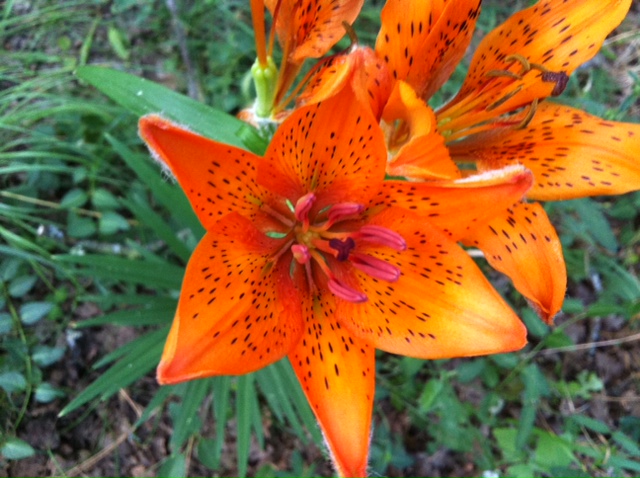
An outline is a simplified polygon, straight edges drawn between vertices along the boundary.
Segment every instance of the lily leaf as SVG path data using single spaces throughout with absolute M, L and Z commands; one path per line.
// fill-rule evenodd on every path
M 267 144 L 254 128 L 232 116 L 150 81 L 124 72 L 96 66 L 81 66 L 75 72 L 77 77 L 93 86 L 135 115 L 140 116 L 151 113 L 158 113 L 174 121 L 187 126 L 194 131 L 215 140 L 247 149 L 257 154 L 263 154 Z

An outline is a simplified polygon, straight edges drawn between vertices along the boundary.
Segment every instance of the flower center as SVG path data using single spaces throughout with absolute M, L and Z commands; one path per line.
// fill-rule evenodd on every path
M 264 209 L 290 231 L 282 238 L 283 245 L 270 260 L 276 261 L 283 257 L 286 252 L 290 250 L 293 257 L 292 267 L 303 267 L 310 292 L 315 292 L 319 289 L 316 283 L 318 277 L 325 276 L 328 289 L 339 298 L 356 303 L 367 302 L 368 296 L 357 289 L 354 275 L 350 270 L 354 268 L 375 278 L 394 283 L 400 278 L 401 272 L 399 268 L 362 251 L 369 244 L 390 248 L 397 251 L 406 250 L 406 242 L 400 234 L 382 226 L 365 224 L 362 215 L 365 206 L 355 203 L 339 203 L 312 214 L 316 198 L 313 192 L 301 197 L 291 209 L 294 217 L 290 219 L 268 208 Z

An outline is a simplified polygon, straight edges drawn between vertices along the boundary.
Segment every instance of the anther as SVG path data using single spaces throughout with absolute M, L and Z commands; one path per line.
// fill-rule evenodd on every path
M 335 238 L 329 240 L 329 246 L 337 251 L 336 259 L 341 262 L 347 260 L 351 251 L 355 246 L 355 241 L 350 237 L 345 238 L 347 239 L 342 240 Z
M 548 71 L 543 71 L 541 77 L 543 82 L 554 82 L 555 84 L 550 96 L 559 96 L 565 89 L 567 85 L 569 80 L 569 76 L 563 71 L 558 72 Z
M 364 210 L 364 206 L 362 204 L 354 203 L 339 203 L 331 207 L 328 212 L 328 223 L 331 225 L 355 215 L 360 214 Z
M 308 247 L 304 245 L 299 244 L 295 244 L 291 246 L 292 255 L 299 264 L 307 264 L 311 258 L 311 255 Z
M 296 203 L 294 212 L 297 220 L 302 223 L 308 223 L 308 215 L 312 208 L 316 198 L 313 193 L 309 193 L 301 197 L 300 197 Z
M 353 253 L 350 258 L 350 263 L 356 268 L 372 277 L 390 282 L 395 282 L 400 278 L 401 274 L 400 269 L 390 264 L 385 261 L 368 255 L 357 253 Z
M 356 290 L 348 286 L 335 278 L 330 278 L 328 281 L 328 287 L 331 292 L 338 297 L 350 302 L 357 303 L 362 303 L 368 300 L 367 296 L 363 293 Z
M 358 238 L 364 241 L 371 242 L 389 247 L 397 251 L 405 251 L 407 246 L 406 242 L 402 236 L 394 231 L 384 227 L 375 225 L 366 225 L 361 227 L 357 234 Z

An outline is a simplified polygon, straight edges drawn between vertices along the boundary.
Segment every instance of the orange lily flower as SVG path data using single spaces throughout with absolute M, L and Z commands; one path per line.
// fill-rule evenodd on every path
M 382 12 L 382 25 L 376 44 L 376 55 L 386 63 L 393 85 L 383 101 L 382 118 L 387 126 L 390 158 L 387 170 L 390 175 L 423 180 L 454 179 L 463 174 L 456 165 L 472 163 L 478 171 L 490 171 L 520 163 L 535 173 L 535 185 L 527 195 L 529 199 L 558 200 L 602 194 L 618 194 L 640 189 L 640 169 L 636 160 L 640 154 L 640 126 L 603 120 L 573 108 L 539 102 L 562 93 L 573 70 L 596 55 L 606 36 L 624 19 L 632 0 L 544 0 L 514 15 L 485 37 L 474 54 L 466 80 L 457 95 L 434 113 L 425 103 L 449 76 L 467 48 L 479 11 L 479 0 L 388 0 Z M 561 307 L 566 286 L 566 273 L 559 239 L 544 210 L 537 204 L 516 204 L 503 211 L 490 223 L 471 232 L 463 243 L 481 249 L 492 266 L 509 276 L 546 322 L 550 324 Z M 315 81 L 313 94 L 329 95 L 318 83 L 330 90 L 331 80 Z
M 178 308 L 158 370 L 158 382 L 166 384 L 215 375 L 248 373 L 288 356 L 324 433 L 333 462 L 340 476 L 366 476 L 375 382 L 375 349 L 429 359 L 507 352 L 525 345 L 526 329 L 465 252 L 455 243 L 473 224 L 487 221 L 498 211 L 519 200 L 531 185 L 532 175 L 521 167 L 510 168 L 499 177 L 481 178 L 446 187 L 436 184 L 384 180 L 387 156 L 383 134 L 368 106 L 356 100 L 348 87 L 324 102 L 296 109 L 278 128 L 264 157 L 204 138 L 155 114 L 140 119 L 140 133 L 156 159 L 176 177 L 207 232 L 190 259 L 183 282 Z

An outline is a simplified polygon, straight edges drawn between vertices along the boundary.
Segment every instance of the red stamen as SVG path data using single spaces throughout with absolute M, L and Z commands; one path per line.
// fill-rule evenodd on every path
M 349 259 L 352 265 L 363 272 L 373 277 L 390 282 L 395 282 L 400 278 L 401 274 L 400 269 L 390 264 L 385 261 L 368 255 L 357 253 L 352 253 Z

